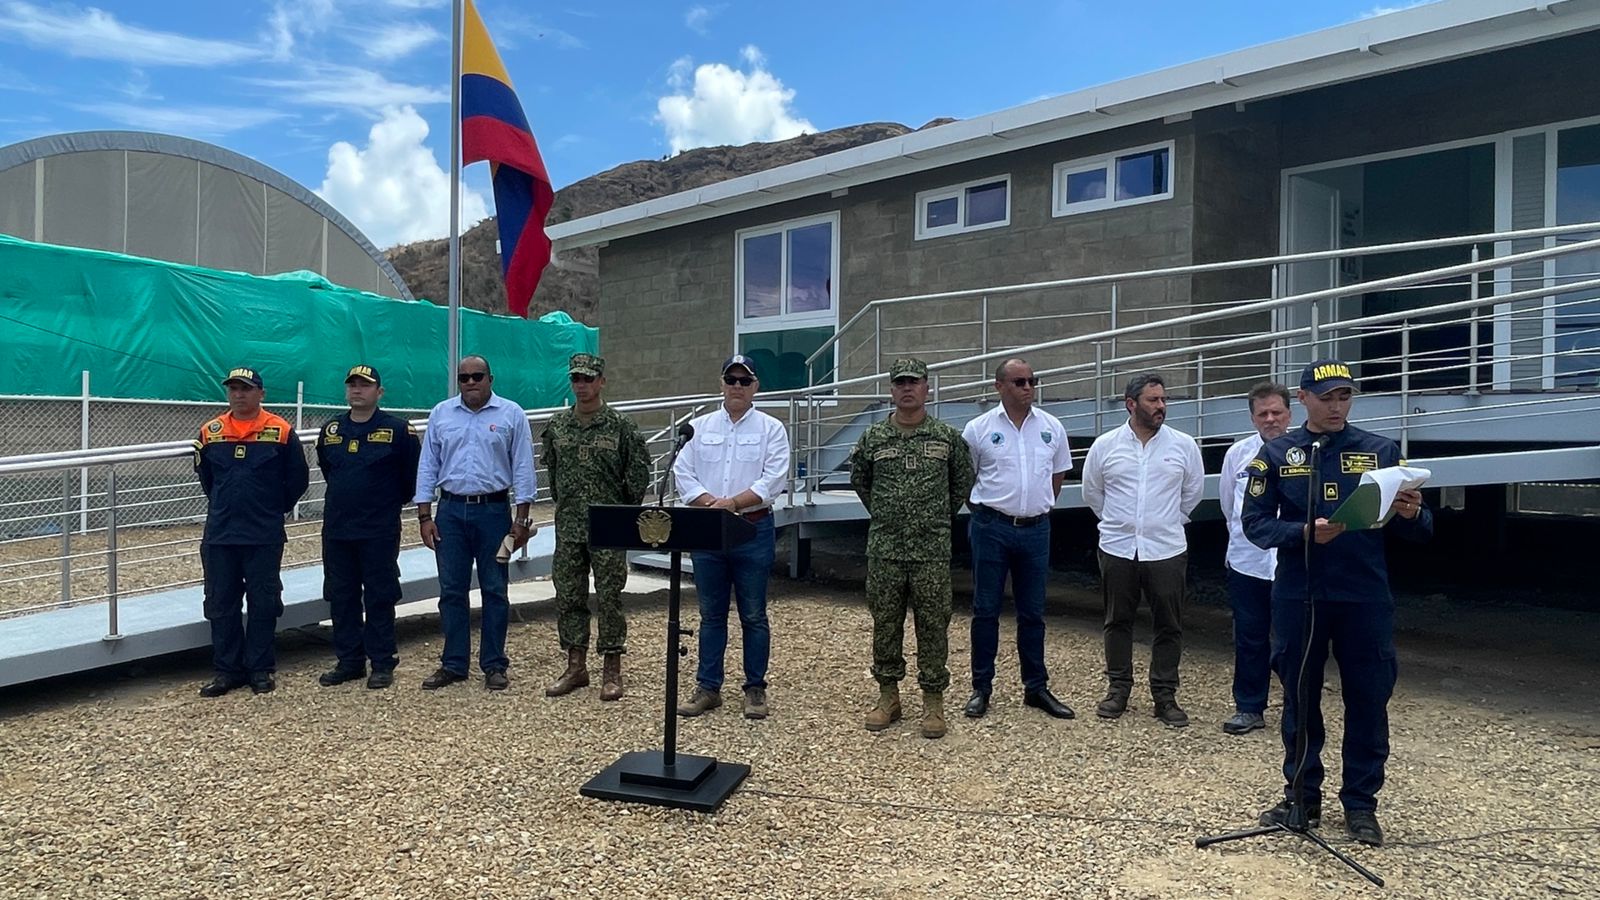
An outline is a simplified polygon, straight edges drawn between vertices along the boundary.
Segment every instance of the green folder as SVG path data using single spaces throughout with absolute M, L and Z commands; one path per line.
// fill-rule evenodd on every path
M 1345 525 L 1348 530 L 1361 530 L 1379 528 L 1386 524 L 1390 516 L 1385 513 L 1380 520 L 1379 505 L 1381 501 L 1381 490 L 1377 483 L 1370 481 L 1364 481 L 1350 495 L 1329 517 L 1329 522 Z

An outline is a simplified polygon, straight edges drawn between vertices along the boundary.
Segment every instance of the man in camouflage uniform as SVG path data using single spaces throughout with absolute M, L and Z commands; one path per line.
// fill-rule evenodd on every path
M 942 696 L 950 681 L 947 663 L 949 621 L 951 617 L 951 521 L 970 493 L 975 477 L 969 449 L 958 430 L 928 415 L 925 406 L 928 394 L 927 365 L 917 358 L 896 359 L 890 370 L 894 413 L 869 428 L 854 448 L 851 459 L 851 484 L 869 513 L 867 596 L 873 620 L 873 675 L 880 685 L 879 703 L 866 716 L 865 727 L 872 732 L 885 729 L 902 716 L 898 684 L 906 675 L 902 638 L 907 607 L 911 608 L 916 628 L 918 680 L 924 695 L 923 736 L 941 738 L 946 732 Z
M 559 616 L 558 638 L 569 659 L 566 670 L 546 689 L 547 696 L 562 696 L 590 683 L 586 662 L 589 634 L 588 577 L 593 571 L 598 609 L 597 648 L 604 658 L 600 699 L 611 702 L 622 697 L 621 661 L 627 632 L 620 597 L 627 576 L 625 551 L 588 548 L 588 507 L 592 504 L 640 504 L 649 482 L 647 449 L 635 423 L 603 403 L 604 359 L 582 352 L 570 358 L 569 377 L 577 405 L 553 416 L 543 432 L 541 457 L 547 466 L 555 505 L 556 542 L 551 566 Z

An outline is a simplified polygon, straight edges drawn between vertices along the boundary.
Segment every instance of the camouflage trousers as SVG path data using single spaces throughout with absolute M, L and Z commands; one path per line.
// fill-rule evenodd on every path
M 552 580 L 555 588 L 558 614 L 558 636 L 562 649 L 588 649 L 590 641 L 589 572 L 593 572 L 598 614 L 597 650 L 601 653 L 620 653 L 624 651 L 627 630 L 620 596 L 626 581 L 627 567 L 625 552 L 618 550 L 591 550 L 585 542 L 558 540 L 552 558 Z
M 948 629 L 952 613 L 951 571 L 948 561 L 909 561 L 874 557 L 869 558 L 866 588 L 868 604 L 873 620 L 873 656 L 872 675 L 881 684 L 896 684 L 906 676 L 906 664 L 903 650 L 905 617 L 909 605 L 915 625 L 917 650 L 918 682 L 923 691 L 942 693 L 948 686 L 950 678 L 947 666 L 948 648 Z

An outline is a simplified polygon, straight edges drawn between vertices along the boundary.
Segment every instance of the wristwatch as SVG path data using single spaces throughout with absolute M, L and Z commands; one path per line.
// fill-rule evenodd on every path
M 534 524 L 532 517 L 528 517 L 522 519 L 516 520 L 514 524 L 523 528 L 531 530 Z

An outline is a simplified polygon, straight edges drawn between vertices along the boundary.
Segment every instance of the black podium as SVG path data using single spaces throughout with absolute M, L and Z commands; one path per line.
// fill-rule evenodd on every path
M 708 508 L 596 505 L 589 508 L 589 544 L 596 549 L 651 550 L 670 552 L 670 582 L 666 645 L 666 678 L 663 750 L 628 752 L 580 788 L 581 795 L 602 799 L 642 803 L 707 812 L 714 812 L 751 771 L 748 765 L 720 762 L 712 757 L 676 753 L 679 658 L 688 651 L 681 647 L 681 638 L 693 633 L 680 627 L 681 559 L 684 551 L 723 551 L 752 538 L 755 526 L 729 511 Z

